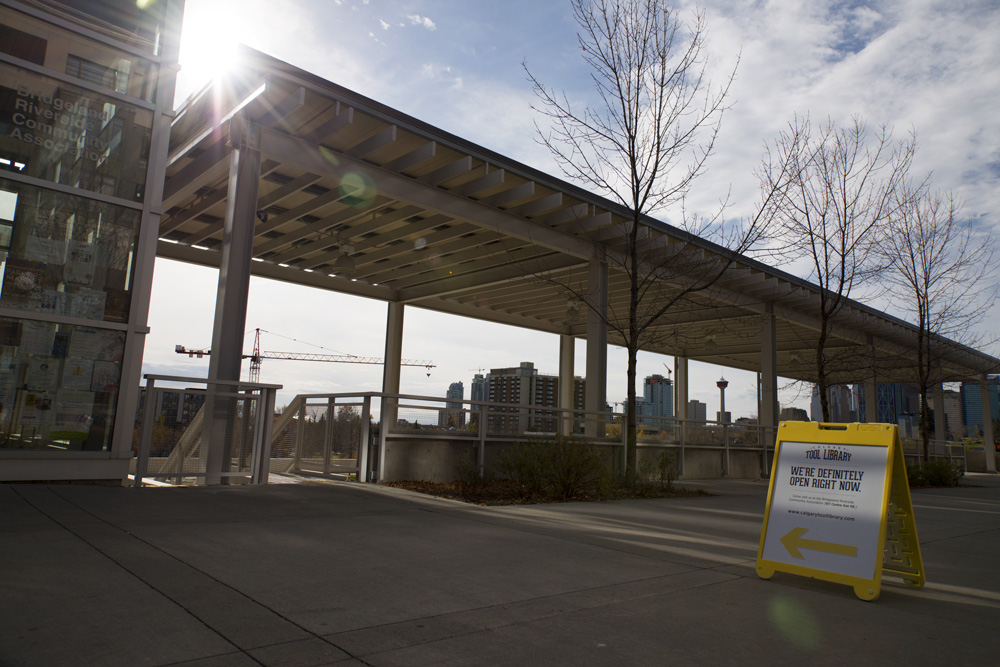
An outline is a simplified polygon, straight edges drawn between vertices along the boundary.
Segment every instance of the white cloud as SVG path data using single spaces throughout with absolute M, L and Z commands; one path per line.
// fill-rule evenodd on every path
M 412 14 L 407 16 L 412 25 L 419 25 L 431 31 L 436 30 L 436 25 L 434 21 L 428 17 L 424 17 L 417 14 Z
M 390 24 L 381 19 L 379 19 L 379 23 L 382 29 L 385 30 L 389 30 L 390 26 Z

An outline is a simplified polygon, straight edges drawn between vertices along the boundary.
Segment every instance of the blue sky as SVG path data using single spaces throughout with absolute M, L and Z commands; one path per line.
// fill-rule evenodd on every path
M 753 173 L 764 146 L 797 114 L 842 123 L 859 113 L 873 125 L 888 123 L 899 137 L 915 128 L 919 145 L 912 173 L 931 176 L 936 188 L 954 191 L 965 203 L 964 212 L 986 228 L 995 227 L 1000 206 L 1000 125 L 995 120 L 1000 101 L 1000 7 L 995 1 L 939 2 L 916 0 L 881 2 L 798 0 L 711 0 L 700 4 L 706 13 L 711 74 L 719 81 L 741 58 L 715 154 L 688 201 L 695 211 L 711 211 L 728 191 L 733 204 L 728 216 L 750 213 L 759 189 Z M 522 61 L 544 82 L 583 102 L 591 93 L 568 0 L 473 2 L 466 0 L 187 0 L 180 94 L 186 94 L 204 82 L 232 38 L 503 154 L 558 176 L 549 154 L 533 141 L 535 115 Z M 403 357 L 434 360 L 438 366 L 428 378 L 422 369 L 403 369 L 402 392 L 442 396 L 450 383 L 461 379 L 468 388 L 474 369 L 516 365 L 531 360 L 543 372 L 557 373 L 558 339 L 553 336 L 407 308 Z M 247 328 L 262 327 L 264 349 L 318 351 L 309 342 L 337 352 L 382 356 L 385 304 L 253 279 Z M 210 347 L 216 272 L 162 260 L 157 264 L 144 371 L 204 375 L 208 363 L 174 355 L 173 345 Z M 286 401 L 295 393 L 380 389 L 381 367 L 264 360 L 261 381 L 284 383 Z M 710 414 L 719 408 L 715 382 L 723 372 L 730 381 L 726 406 L 738 416 L 757 412 L 753 374 L 693 364 L 690 397 L 707 402 Z M 625 351 L 610 349 L 608 402 L 624 400 Z M 641 354 L 638 374 L 662 373 L 670 358 Z M 1000 313 L 992 304 L 981 329 L 987 333 L 1000 328 Z M 808 399 L 784 391 L 781 402 L 808 408 Z M 576 372 L 583 373 L 584 344 L 578 341 Z M 682 16 L 690 16 L 695 4 L 677 3 Z

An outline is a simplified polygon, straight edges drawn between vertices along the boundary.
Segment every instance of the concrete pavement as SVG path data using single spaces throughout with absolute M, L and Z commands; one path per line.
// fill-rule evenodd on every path
M 928 585 L 918 591 L 887 577 L 877 602 L 861 602 L 848 587 L 780 574 L 765 582 L 754 569 L 767 483 L 730 480 L 689 483 L 718 495 L 700 498 L 480 508 L 383 487 L 331 482 L 243 487 L 130 489 L 81 486 L 0 485 L 0 665 L 377 665 L 698 665 L 1000 664 L 1000 580 L 995 566 L 1000 545 L 1000 478 L 970 474 L 965 487 L 912 492 Z

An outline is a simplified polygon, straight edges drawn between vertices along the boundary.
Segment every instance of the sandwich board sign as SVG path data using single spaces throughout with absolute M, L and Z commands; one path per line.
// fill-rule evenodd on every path
M 850 585 L 861 600 L 875 600 L 880 593 L 882 572 L 894 573 L 918 588 L 925 580 L 898 427 L 890 424 L 828 424 L 813 422 L 782 422 L 779 426 L 756 565 L 758 576 L 767 579 L 778 571 Z

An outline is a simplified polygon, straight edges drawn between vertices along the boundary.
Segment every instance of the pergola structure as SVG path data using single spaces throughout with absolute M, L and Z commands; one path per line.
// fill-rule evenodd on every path
M 409 305 L 562 335 L 560 376 L 572 379 L 572 338 L 587 338 L 587 409 L 603 409 L 608 343 L 620 344 L 599 314 L 576 305 L 565 285 L 581 285 L 591 302 L 612 312 L 627 312 L 628 282 L 611 259 L 623 253 L 622 222 L 629 212 L 609 201 L 429 125 L 288 64 L 246 48 L 241 69 L 193 98 L 179 113 L 172 127 L 157 256 L 221 268 L 210 378 L 238 380 L 249 276 L 254 275 L 387 301 L 385 393 L 398 393 L 403 311 Z M 679 358 L 677 384 L 679 418 L 687 406 L 686 360 L 693 359 L 761 373 L 761 424 L 774 427 L 777 421 L 777 376 L 813 382 L 819 323 L 819 287 L 753 260 L 740 256 L 711 289 L 694 294 L 663 318 L 657 341 L 644 349 Z M 828 382 L 868 384 L 867 406 L 875 406 L 875 382 L 915 382 L 916 327 L 859 303 L 850 301 L 836 316 L 828 346 L 853 360 L 831 371 Z M 980 380 L 1000 367 L 998 359 L 938 337 L 932 343 L 941 381 Z M 726 255 L 725 249 L 653 219 L 645 220 L 649 252 L 679 251 L 715 263 Z M 561 407 L 569 407 L 571 381 L 561 381 Z

